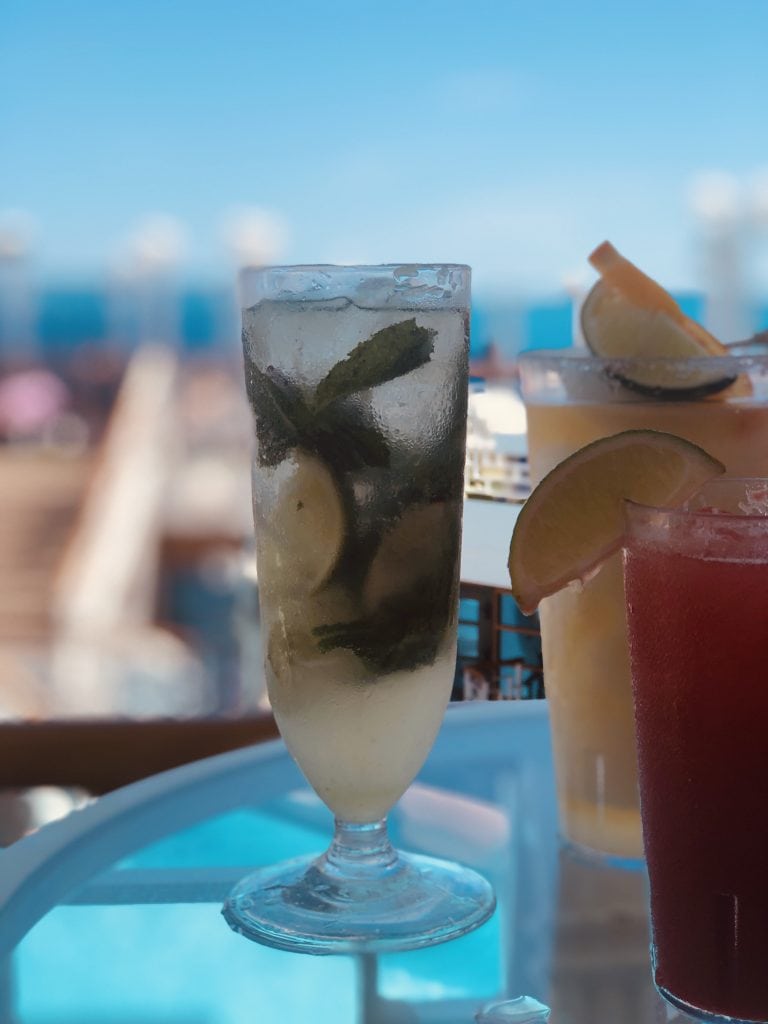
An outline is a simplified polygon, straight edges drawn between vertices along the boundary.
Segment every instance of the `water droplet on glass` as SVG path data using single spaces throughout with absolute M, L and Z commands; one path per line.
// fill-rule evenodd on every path
M 550 1016 L 550 1011 L 549 1007 L 530 996 L 519 996 L 511 999 L 489 1004 L 480 1010 L 475 1016 L 476 1024 L 546 1024 Z

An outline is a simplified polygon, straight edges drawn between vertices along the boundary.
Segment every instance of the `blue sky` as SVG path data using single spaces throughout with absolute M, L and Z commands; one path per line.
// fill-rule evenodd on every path
M 588 251 L 606 236 L 672 288 L 697 284 L 697 223 L 689 201 L 693 182 L 705 171 L 727 172 L 749 208 L 757 179 L 768 171 L 768 2 L 761 0 L 648 0 L 644 3 L 558 0 L 378 0 L 279 0 L 243 2 L 232 0 L 4 0 L 0 7 L 0 210 L 25 210 L 35 219 L 38 266 L 48 276 L 79 278 L 102 273 L 146 215 L 164 213 L 185 226 L 180 262 L 185 276 L 225 278 L 232 270 L 222 225 L 234 209 L 266 209 L 284 231 L 276 256 L 285 262 L 448 260 L 472 263 L 478 292 L 553 293 L 567 276 L 583 272 Z

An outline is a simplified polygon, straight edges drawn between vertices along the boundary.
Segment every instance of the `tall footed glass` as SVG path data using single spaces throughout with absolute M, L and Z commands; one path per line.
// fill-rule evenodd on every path
M 222 911 L 235 931 L 274 947 L 313 953 L 378 951 L 415 948 L 454 938 L 483 923 L 494 910 L 494 896 L 486 879 L 458 865 L 395 851 L 387 836 L 386 815 L 416 776 L 438 733 L 454 679 L 467 394 L 469 268 L 457 265 L 371 267 L 274 267 L 254 272 L 245 282 L 243 334 L 246 380 L 256 430 L 253 493 L 259 587 L 268 692 L 282 738 L 310 784 L 336 817 L 335 836 L 326 854 L 261 869 L 235 886 Z

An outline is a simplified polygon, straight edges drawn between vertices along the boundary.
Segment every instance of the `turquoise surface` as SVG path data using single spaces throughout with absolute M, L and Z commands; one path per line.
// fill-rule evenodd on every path
M 274 1021 L 357 1022 L 364 964 L 352 957 L 301 957 L 301 984 L 297 983 L 296 955 L 256 945 L 231 932 L 220 915 L 218 902 L 102 906 L 92 904 L 59 906 L 47 914 L 18 946 L 11 964 L 11 988 L 16 1024 L 242 1024 L 270 1024 Z M 311 794 L 301 792 L 258 809 L 240 809 L 203 822 L 151 844 L 120 860 L 94 883 L 147 873 L 152 878 L 165 869 L 210 869 L 271 862 L 299 854 L 322 850 L 331 838 L 332 817 Z M 420 1002 L 489 998 L 503 984 L 498 914 L 480 930 L 454 942 L 427 950 L 378 958 L 376 986 L 378 1000 Z M 71 895 L 72 901 L 93 899 L 93 884 Z M 317 987 L 334 995 L 324 1006 L 317 1006 Z

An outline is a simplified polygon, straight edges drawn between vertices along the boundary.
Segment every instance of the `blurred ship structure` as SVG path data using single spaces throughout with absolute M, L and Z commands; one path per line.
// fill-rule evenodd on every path
M 34 228 L 31 218 L 20 211 L 0 211 L 0 350 L 6 363 L 12 360 L 22 364 L 32 362 L 37 354 L 36 319 L 36 298 L 34 290 L 32 267 Z
M 699 271 L 705 296 L 704 320 L 707 327 L 714 335 L 726 343 L 747 338 L 752 332 L 752 327 L 746 270 L 747 250 L 747 236 L 751 225 L 742 202 L 738 179 L 725 173 L 713 172 L 699 176 L 693 183 L 691 189 L 691 204 L 696 221 L 699 258 Z
M 34 715 L 44 713 L 46 703 L 39 680 L 45 657 L 41 653 L 49 634 L 49 596 L 59 556 L 74 525 L 92 467 L 92 456 L 84 451 L 76 436 L 65 443 L 67 457 L 59 457 L 62 421 L 69 402 L 69 393 L 62 379 L 41 362 L 36 336 L 37 306 L 33 270 L 32 231 L 30 219 L 15 211 L 0 213 L 0 440 L 0 492 L 4 496 L 0 535 L 0 570 L 4 584 L 0 590 L 0 717 L 20 712 Z
M 465 490 L 466 496 L 517 502 L 524 501 L 530 490 L 527 457 L 526 420 L 525 409 L 517 387 L 516 362 L 504 358 L 497 343 L 490 342 L 483 357 L 470 362 L 471 379 L 468 409 Z
M 744 182 L 736 176 L 722 171 L 708 171 L 697 176 L 691 183 L 689 199 L 695 226 L 694 238 L 698 260 L 698 274 L 704 299 L 703 320 L 707 328 L 725 344 L 743 341 L 768 325 L 762 321 L 758 295 L 768 284 L 768 280 L 756 281 L 753 269 L 766 261 L 761 258 L 768 232 L 768 174 L 759 175 L 751 182 Z
M 0 483 L 4 497 L 0 555 L 4 585 L 0 590 L 0 720 L 184 717 L 233 714 L 258 708 L 263 689 L 262 673 L 244 680 L 235 606 L 244 601 L 249 556 L 244 539 L 250 534 L 250 424 L 232 338 L 223 339 L 230 358 L 190 358 L 182 352 L 179 292 L 175 277 L 182 235 L 169 219 L 155 218 L 142 224 L 132 239 L 131 255 L 111 282 L 111 309 L 131 316 L 111 319 L 127 327 L 45 363 L 33 342 L 34 312 L 16 300 L 22 256 L 27 274 L 28 255 L 7 233 L 0 235 L 0 322 L 3 342 L 0 381 Z
M 471 387 L 468 408 L 465 490 L 467 497 L 474 497 L 519 502 L 523 502 L 530 492 L 530 480 L 528 471 L 525 410 L 521 398 L 511 388 L 488 385 Z
M 80 317 L 75 326 L 67 324 L 61 290 L 41 288 L 36 276 L 35 236 L 28 219 L 0 215 L 0 484 L 4 500 L 0 547 L 0 721 L 115 715 L 134 718 L 232 716 L 266 707 L 258 626 L 257 573 L 251 541 L 250 467 L 252 428 L 242 383 L 242 360 L 237 333 L 238 287 L 189 294 L 180 278 L 186 243 L 184 227 L 164 214 L 145 217 L 122 244 L 97 301 L 85 291 L 66 297 Z M 526 306 L 516 299 L 491 310 L 478 300 L 473 317 L 465 488 L 468 498 L 520 503 L 529 493 L 525 412 L 517 386 L 517 354 L 526 348 L 578 345 L 578 307 L 589 282 L 573 279 L 556 298 Z M 712 180 L 698 195 L 697 245 L 710 322 L 726 338 L 755 327 L 744 318 L 751 300 L 744 252 L 768 223 L 768 187 L 764 188 L 759 226 L 754 199 L 746 224 L 743 204 Z M 288 235 L 279 217 L 259 207 L 231 211 L 221 221 L 221 241 L 228 253 L 228 278 L 242 289 L 255 268 L 279 260 Z

